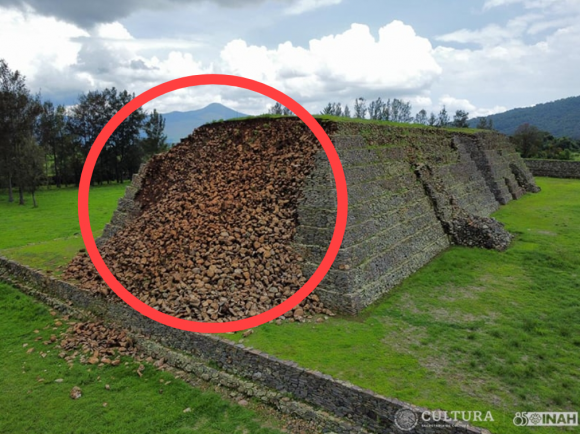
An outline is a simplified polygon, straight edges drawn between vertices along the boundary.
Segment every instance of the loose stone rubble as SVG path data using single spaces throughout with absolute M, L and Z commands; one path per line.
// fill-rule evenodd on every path
M 158 310 L 184 319 L 221 322 L 246 318 L 268 310 L 294 294 L 306 281 L 300 266 L 302 258 L 291 246 L 297 223 L 297 204 L 304 179 L 313 167 L 313 155 L 321 148 L 314 135 L 298 123 L 281 124 L 269 133 L 263 123 L 254 127 L 251 122 L 232 135 L 219 128 L 206 128 L 199 130 L 163 156 L 156 156 L 150 163 L 137 199 L 141 205 L 140 215 L 106 242 L 101 249 L 103 259 L 116 278 L 136 297 Z M 65 277 L 80 281 L 82 287 L 109 297 L 116 298 L 97 273 L 88 256 L 84 253 L 78 255 L 68 267 Z M 314 294 L 285 316 L 301 320 L 308 313 L 332 314 Z M 257 140 L 256 128 L 263 128 Z M 280 128 L 295 129 L 299 131 L 285 131 Z
M 110 364 L 114 366 L 120 364 L 120 356 L 136 356 L 136 351 L 132 339 L 128 336 L 124 330 L 119 331 L 106 325 L 102 322 L 77 322 L 69 327 L 58 346 L 63 350 L 59 355 L 70 363 L 78 358 L 81 363 L 98 364 Z

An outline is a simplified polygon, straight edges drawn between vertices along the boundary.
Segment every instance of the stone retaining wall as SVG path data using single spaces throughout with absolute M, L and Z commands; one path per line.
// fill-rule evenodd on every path
M 162 325 L 142 315 L 123 303 L 110 303 L 69 283 L 58 280 L 0 256 L 0 280 L 29 288 L 40 298 L 49 298 L 93 315 L 127 329 L 149 337 L 153 346 L 159 345 L 183 352 L 205 362 L 218 366 L 221 371 L 272 390 L 274 394 L 270 398 L 286 394 L 323 410 L 345 422 L 334 421 L 332 431 L 339 433 L 372 432 L 394 434 L 414 433 L 419 434 L 480 434 L 489 432 L 460 422 L 440 422 L 445 427 L 431 428 L 419 428 L 409 431 L 400 431 L 394 423 L 394 414 L 401 409 L 409 409 L 419 417 L 427 409 L 413 406 L 395 399 L 385 397 L 321 373 L 303 368 L 293 362 L 278 359 L 266 353 L 214 336 L 183 331 Z M 188 362 L 174 352 L 172 359 L 176 366 L 182 368 Z M 195 373 L 208 374 L 206 368 L 189 368 Z M 218 381 L 226 381 L 217 375 Z
M 541 176 L 557 178 L 563 178 L 580 179 L 580 161 L 543 160 L 538 160 L 526 159 L 525 162 L 527 166 L 534 176 Z
M 347 227 L 341 248 L 331 269 L 315 291 L 321 299 L 335 310 L 355 314 L 381 297 L 393 287 L 426 264 L 435 256 L 454 243 L 450 222 L 461 212 L 466 222 L 482 221 L 500 206 L 529 192 L 539 191 L 529 171 L 507 138 L 499 133 L 461 133 L 435 128 L 419 128 L 360 123 L 335 123 L 330 126 L 323 124 L 339 154 L 348 186 L 349 208 Z M 310 276 L 324 257 L 333 233 L 336 211 L 336 192 L 330 165 L 322 151 L 317 157 L 315 169 L 307 179 L 303 200 L 299 205 L 299 224 L 294 241 L 305 260 L 304 275 Z M 427 170 L 430 174 L 428 182 L 419 178 L 420 170 Z M 424 182 L 437 184 L 430 187 Z

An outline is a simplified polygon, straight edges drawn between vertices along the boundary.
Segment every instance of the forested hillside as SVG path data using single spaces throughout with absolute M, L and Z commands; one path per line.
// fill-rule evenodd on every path
M 575 139 L 580 139 L 580 96 L 577 96 L 546 103 L 538 104 L 534 107 L 513 109 L 506 112 L 490 116 L 493 121 L 494 128 L 503 133 L 512 135 L 520 125 L 527 123 L 534 126 L 543 131 L 547 131 L 556 137 L 562 137 L 566 136 Z M 470 120 L 470 126 L 474 127 L 479 123 L 479 118 Z

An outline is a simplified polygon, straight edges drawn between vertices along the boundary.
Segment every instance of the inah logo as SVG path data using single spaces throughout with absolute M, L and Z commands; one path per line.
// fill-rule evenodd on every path
M 578 412 L 523 412 L 516 414 L 513 420 L 514 425 L 519 426 L 578 426 Z
M 410 431 L 416 426 L 418 421 L 418 417 L 415 412 L 409 409 L 401 408 L 395 414 L 394 418 L 395 424 L 400 430 L 405 431 Z

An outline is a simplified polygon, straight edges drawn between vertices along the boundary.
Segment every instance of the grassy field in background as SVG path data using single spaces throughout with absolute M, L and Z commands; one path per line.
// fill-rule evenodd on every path
M 280 422 L 272 416 L 268 418 L 251 410 L 229 402 L 214 392 L 201 391 L 145 362 L 142 378 L 135 372 L 140 363 L 125 356 L 119 366 L 80 365 L 77 361 L 70 370 L 64 359 L 58 356 L 60 350 L 54 344 L 44 345 L 43 341 L 65 330 L 68 324 L 57 326 L 47 307 L 32 300 L 15 289 L 0 283 L 0 305 L 3 309 L 0 325 L 0 430 L 2 434 L 34 433 L 53 434 L 70 433 L 83 434 L 156 433 L 179 434 L 191 433 L 216 434 L 245 433 L 270 434 L 279 433 Z M 70 399 L 69 394 L 74 385 L 82 389 L 82 397 L 77 400 Z M 187 407 L 192 411 L 183 413 Z
M 454 247 L 446 251 L 358 317 L 335 317 L 324 323 L 267 324 L 257 328 L 243 343 L 386 395 L 432 409 L 493 411 L 495 423 L 476 423 L 498 433 L 558 433 L 563 429 L 514 427 L 512 420 L 517 411 L 578 411 L 580 404 L 580 301 L 580 181 L 537 178 L 543 192 L 510 203 L 493 215 L 518 237 L 507 252 L 500 252 Z M 83 244 L 73 236 L 78 230 L 76 211 L 76 190 L 59 192 L 49 191 L 39 194 L 40 209 L 23 209 L 6 205 L 0 196 L 0 229 L 19 224 L 23 235 L 0 236 L 0 253 L 43 269 L 65 264 Z M 90 203 L 92 225 L 96 235 L 110 216 L 125 187 L 111 186 L 93 190 Z M 65 211 L 53 203 L 75 202 Z M 237 341 L 241 336 L 225 336 Z
M 37 193 L 38 208 L 32 208 L 32 200 L 27 195 L 25 205 L 21 206 L 16 202 L 9 204 L 7 194 L 0 194 L 0 254 L 38 269 L 51 271 L 58 275 L 61 270 L 84 245 L 80 232 L 77 210 L 78 188 L 64 188 L 58 189 L 54 187 L 48 190 L 44 189 Z M 112 184 L 95 187 L 91 187 L 89 201 L 91 227 L 96 238 L 100 235 L 104 227 L 110 220 L 119 198 L 123 196 L 127 184 Z

